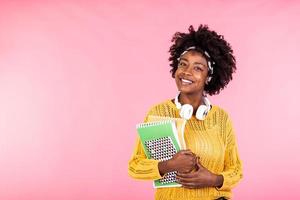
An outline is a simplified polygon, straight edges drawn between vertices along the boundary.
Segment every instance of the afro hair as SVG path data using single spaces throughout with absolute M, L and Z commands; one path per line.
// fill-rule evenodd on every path
M 204 55 L 206 59 L 210 59 L 215 64 L 212 64 L 213 70 L 212 78 L 210 82 L 205 86 L 204 91 L 210 95 L 219 94 L 221 90 L 225 88 L 232 78 L 232 74 L 236 71 L 236 63 L 231 46 L 227 41 L 225 41 L 223 36 L 218 34 L 214 31 L 210 30 L 207 25 L 200 25 L 197 31 L 195 31 L 194 27 L 190 26 L 187 33 L 176 32 L 173 37 L 171 41 L 173 43 L 169 50 L 170 54 L 169 59 L 171 68 L 170 72 L 171 72 L 173 79 L 178 66 L 178 59 L 183 52 L 189 47 L 194 46 L 203 54 L 204 51 L 208 52 L 210 58 Z

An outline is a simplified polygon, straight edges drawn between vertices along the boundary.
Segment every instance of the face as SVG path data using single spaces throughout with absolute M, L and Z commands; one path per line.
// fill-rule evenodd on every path
M 208 66 L 207 62 L 205 58 L 201 53 L 191 50 L 181 56 L 179 61 L 178 68 L 175 73 L 175 79 L 178 90 L 182 93 L 191 94 L 195 94 L 200 93 L 202 94 L 208 74 Z

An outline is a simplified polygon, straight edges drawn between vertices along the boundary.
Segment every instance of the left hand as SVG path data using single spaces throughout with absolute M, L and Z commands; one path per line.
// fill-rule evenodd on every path
M 223 184 L 223 177 L 219 175 L 214 174 L 201 165 L 201 164 L 198 157 L 196 167 L 197 170 L 195 172 L 185 173 L 177 173 L 177 182 L 181 184 L 182 184 L 183 187 L 192 189 L 193 188 L 211 187 L 215 187 L 220 186 Z

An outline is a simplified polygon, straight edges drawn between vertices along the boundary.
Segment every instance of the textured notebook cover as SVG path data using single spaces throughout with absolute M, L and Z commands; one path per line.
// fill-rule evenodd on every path
M 181 150 L 182 149 L 186 149 L 186 145 L 184 137 L 184 131 L 186 122 L 187 121 L 181 118 L 174 118 L 163 116 L 149 115 L 147 118 L 147 122 L 151 122 L 160 121 L 170 120 L 175 121 L 178 134 L 178 138 Z
M 174 154 L 180 150 L 180 147 L 178 138 L 178 134 L 176 126 L 175 121 L 169 120 L 165 120 L 163 121 L 152 122 L 137 124 L 137 130 L 139 135 L 147 158 L 159 160 L 161 161 L 170 159 Z M 162 179 L 156 180 L 154 182 L 154 188 L 167 187 L 180 187 L 181 185 L 175 182 L 176 172 L 171 172 L 166 174 Z

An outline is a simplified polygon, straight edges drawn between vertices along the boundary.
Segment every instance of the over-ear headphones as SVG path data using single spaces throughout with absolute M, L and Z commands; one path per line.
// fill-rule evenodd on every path
M 175 104 L 178 110 L 179 108 L 180 110 L 180 115 L 183 119 L 187 120 L 191 118 L 193 113 L 193 109 L 192 105 L 188 104 L 181 105 L 181 104 L 178 99 L 180 94 L 180 92 L 175 98 Z M 196 118 L 199 120 L 204 120 L 211 108 L 211 104 L 209 100 L 205 97 L 203 95 L 203 100 L 205 105 L 200 105 L 197 110 L 196 113 Z

